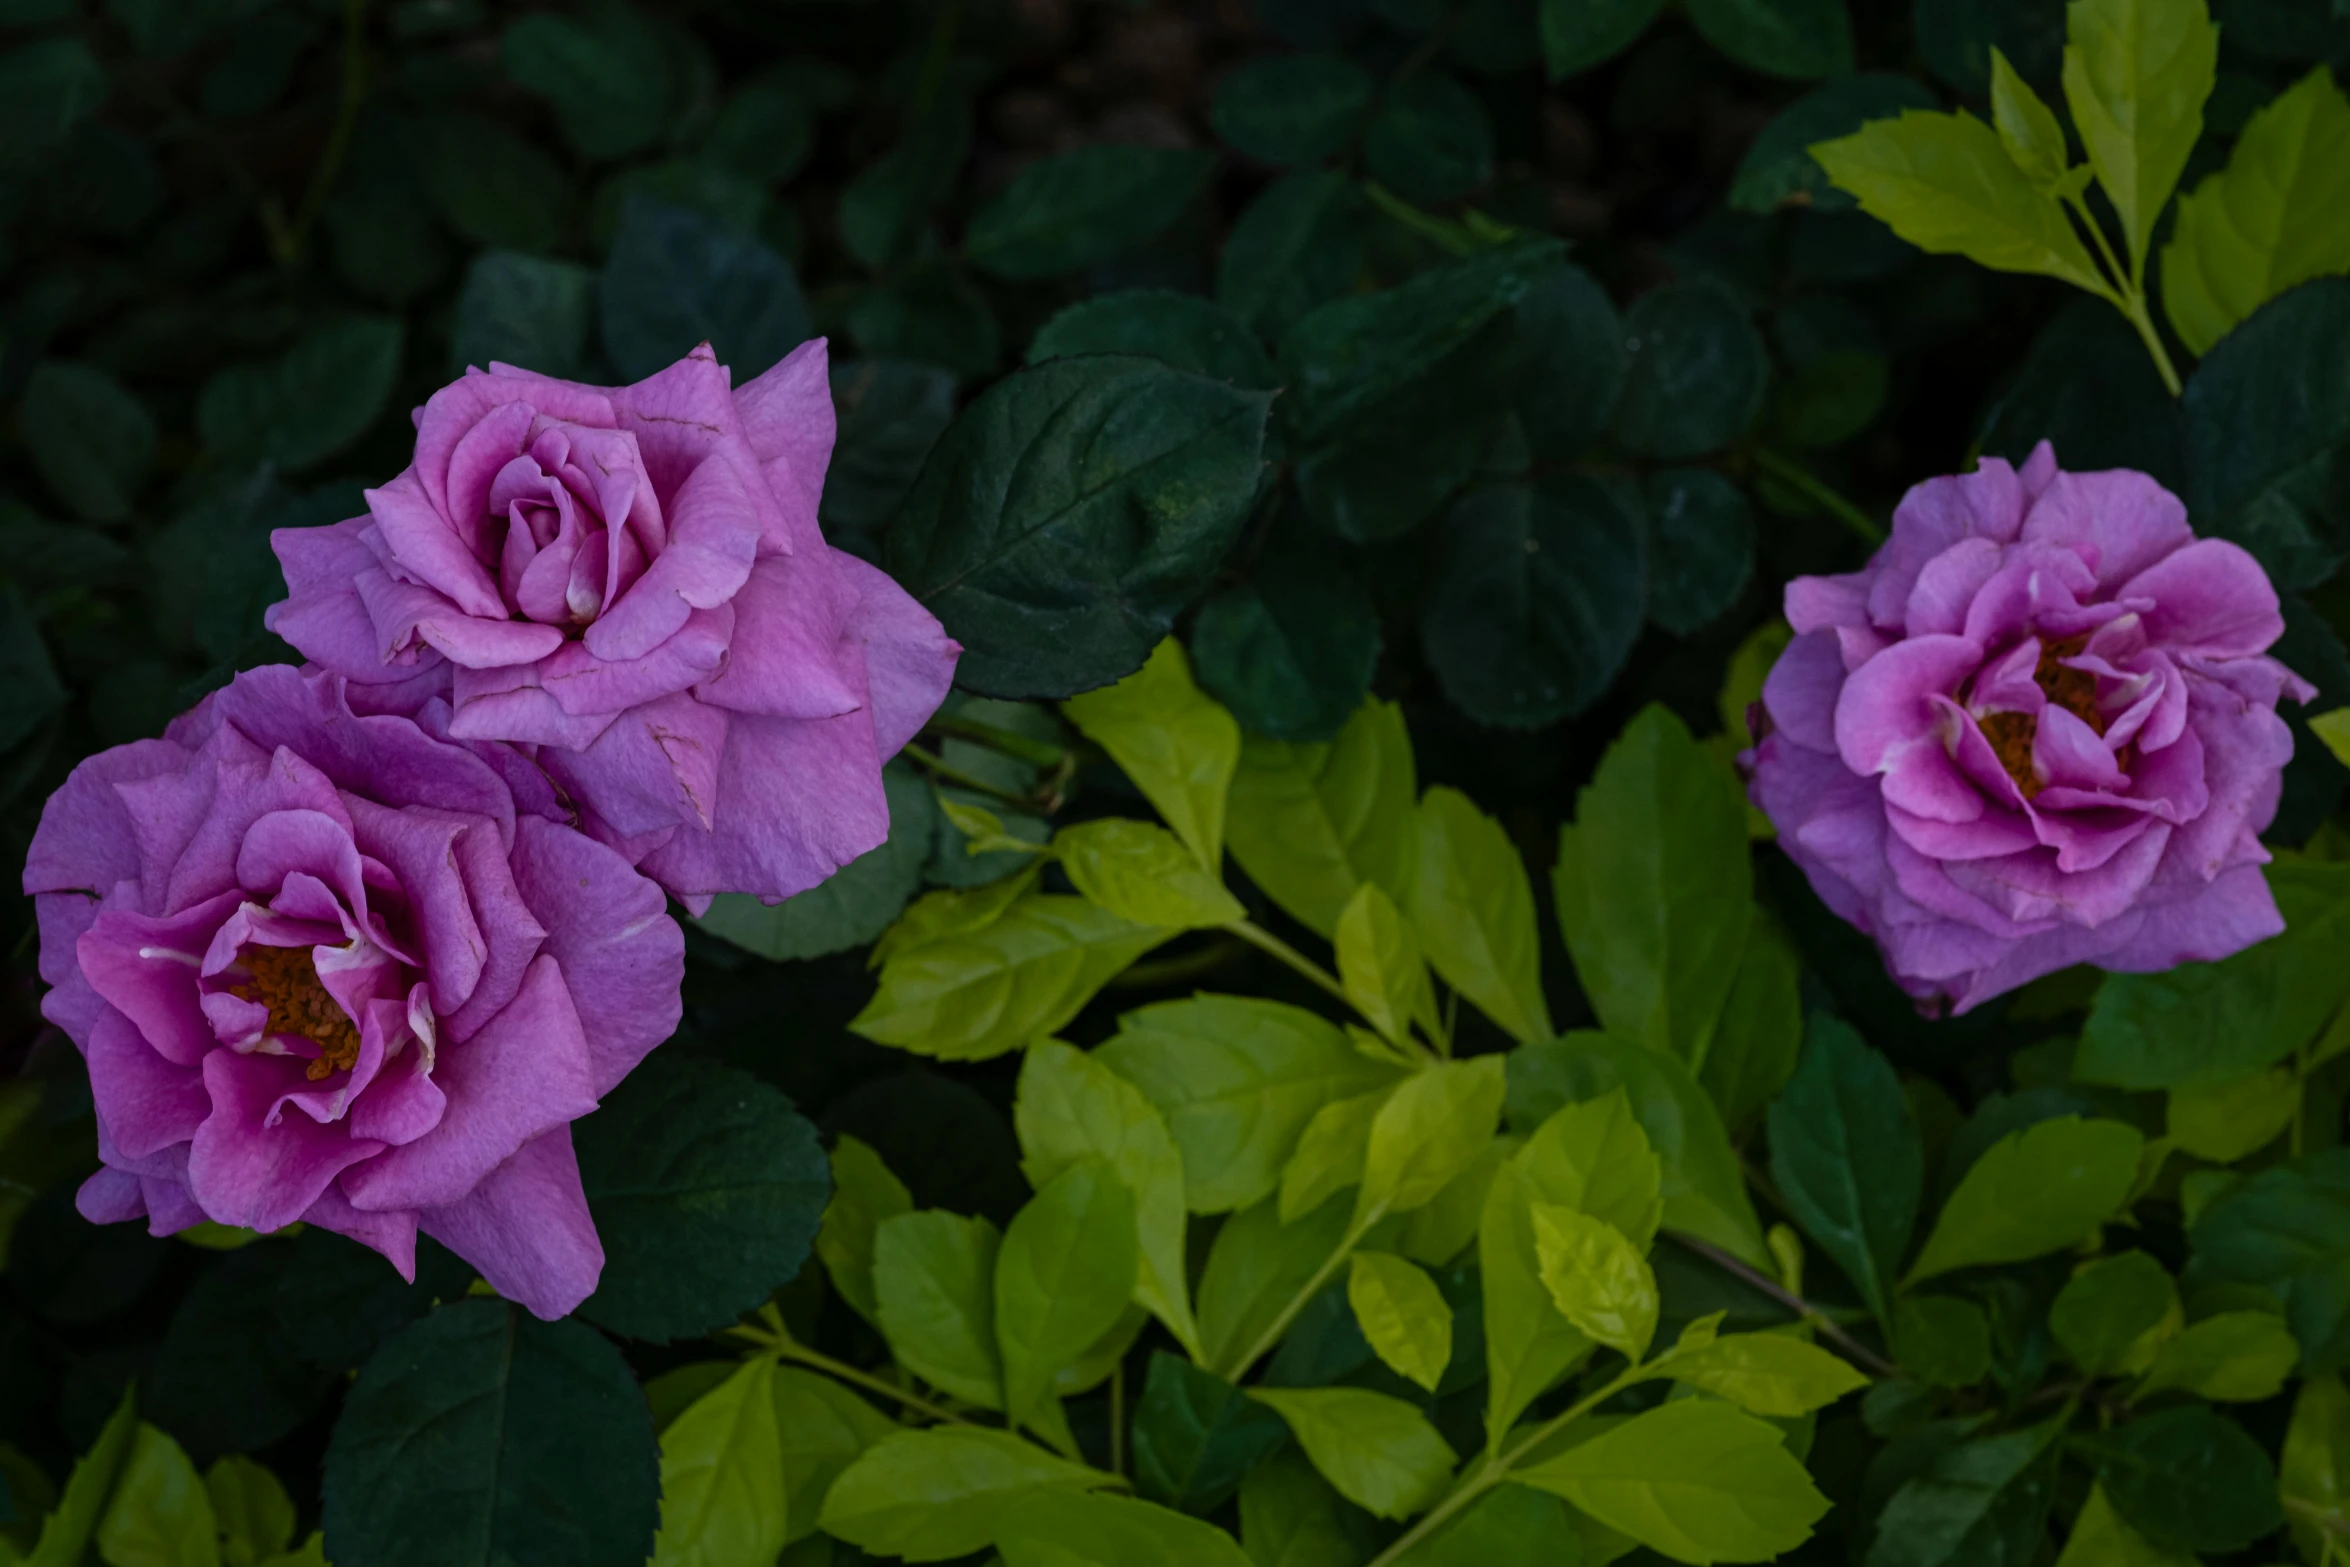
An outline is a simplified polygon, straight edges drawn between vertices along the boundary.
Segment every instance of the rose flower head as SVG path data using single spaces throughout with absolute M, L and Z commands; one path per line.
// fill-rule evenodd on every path
M 582 385 L 495 365 L 441 388 L 418 413 L 413 465 L 368 497 L 368 514 L 327 528 L 280 530 L 273 538 L 291 595 L 268 611 L 265 623 L 317 665 L 377 690 L 352 692 L 355 707 L 401 711 L 445 693 L 455 739 L 526 747 L 579 811 L 581 823 L 698 910 L 717 891 L 749 892 L 771 902 L 810 888 L 887 836 L 881 765 L 929 719 L 949 684 L 960 647 L 882 571 L 823 542 L 816 513 L 835 431 L 823 340 L 814 340 L 738 390 L 707 344 L 649 379 L 618 389 Z
M 1784 604 L 1796 636 L 1767 678 L 1751 767 L 1751 796 L 1826 904 L 1877 941 L 1893 977 L 1926 1007 L 1961 1011 L 2039 976 L 2078 963 L 2137 973 L 2226 956 L 2282 930 L 2257 835 L 2272 820 L 2293 742 L 2276 702 L 2314 696 L 2308 684 L 2264 653 L 2284 631 L 2277 595 L 2259 564 L 2235 543 L 2194 537 L 2179 500 L 2140 472 L 2061 473 L 2045 441 L 2020 469 L 1987 457 L 1976 472 L 1917 485 L 1895 511 L 1891 537 L 1861 572 L 1790 582 Z
M 677 1026 L 684 943 L 660 889 L 613 850 L 558 820 L 522 805 L 489 761 L 429 731 L 447 721 L 445 703 L 426 702 L 418 717 L 353 714 L 339 677 L 275 666 L 242 674 L 156 738 L 88 758 L 46 804 L 23 880 L 37 903 L 44 1014 L 68 1033 L 88 1061 L 103 1167 L 79 1192 L 80 1211 L 101 1223 L 145 1216 L 156 1235 L 206 1220 L 270 1231 L 300 1219 L 364 1241 L 412 1277 L 418 1230 L 450 1246 L 502 1293 L 551 1318 L 592 1292 L 604 1261 L 574 1158 L 569 1128 Z

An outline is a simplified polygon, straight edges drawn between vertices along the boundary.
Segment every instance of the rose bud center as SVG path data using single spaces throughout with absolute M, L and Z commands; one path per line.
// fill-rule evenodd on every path
M 310 1041 L 321 1053 L 308 1064 L 306 1078 L 319 1082 L 338 1070 L 349 1071 L 356 1065 L 361 1042 L 357 1026 L 319 979 L 312 948 L 248 944 L 240 949 L 239 962 L 246 975 L 227 986 L 230 994 L 267 1006 L 266 1035 Z

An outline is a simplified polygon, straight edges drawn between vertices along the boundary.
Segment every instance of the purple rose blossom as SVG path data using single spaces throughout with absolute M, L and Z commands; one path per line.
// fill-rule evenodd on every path
M 1894 978 L 1924 1005 L 1959 1011 L 2073 963 L 2139 973 L 2230 955 L 2283 929 L 2260 867 L 2269 858 L 2256 837 L 2273 817 L 2293 740 L 2275 705 L 2315 691 L 2264 652 L 2284 631 L 2277 596 L 2259 564 L 2234 543 L 2194 537 L 2181 502 L 2140 472 L 2061 473 L 2044 442 L 2019 471 L 2000 460 L 1912 488 L 1895 513 L 1891 538 L 1860 573 L 1796 579 L 1785 592 L 1786 615 L 1797 635 L 1766 680 L 1750 792 L 1826 904 L 1877 941 Z
M 823 340 L 814 340 L 738 391 L 708 347 L 628 388 L 591 387 L 494 365 L 441 388 L 419 412 L 413 465 L 368 498 L 369 514 L 326 528 L 279 531 L 273 538 L 291 592 L 265 623 L 317 665 L 351 679 L 357 709 L 403 711 L 445 694 L 455 739 L 524 746 L 578 808 L 583 825 L 697 910 L 717 891 L 751 892 L 772 902 L 814 886 L 888 834 L 881 764 L 917 732 L 946 693 L 960 648 L 882 571 L 823 542 L 816 512 L 835 432 Z
M 684 943 L 660 889 L 610 848 L 549 817 L 553 794 L 522 804 L 491 763 L 430 731 L 447 723 L 445 703 L 426 702 L 417 717 L 354 715 L 338 677 L 275 666 L 243 674 L 154 739 L 118 747 L 84 761 L 46 805 L 23 879 L 37 903 L 45 1011 L 87 1058 L 104 1167 L 80 1189 L 79 1209 L 96 1222 L 146 1217 L 158 1236 L 204 1220 L 268 1231 L 300 1219 L 364 1241 L 412 1277 L 419 1229 L 461 1254 L 501 1293 L 553 1318 L 592 1292 L 604 1259 L 582 1190 L 568 1128 L 676 1028 Z

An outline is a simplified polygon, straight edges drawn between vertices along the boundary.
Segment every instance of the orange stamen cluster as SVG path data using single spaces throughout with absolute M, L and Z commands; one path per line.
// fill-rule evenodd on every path
M 2076 715 L 2102 736 L 2109 722 L 2097 704 L 2097 677 L 2092 673 L 2067 666 L 2060 660 L 2077 655 L 2086 643 L 2085 635 L 2042 644 L 2033 678 L 2050 703 Z M 2045 786 L 2033 768 L 2033 749 L 2038 721 L 2033 714 L 2003 711 L 1979 715 L 1978 724 L 2001 764 L 2028 801 Z
M 251 978 L 231 985 L 230 993 L 268 1007 L 267 1032 L 310 1039 L 322 1053 L 307 1066 L 306 1077 L 320 1082 L 334 1071 L 354 1068 L 360 1048 L 359 1031 L 317 975 L 312 948 L 257 945 L 246 946 L 239 956 Z

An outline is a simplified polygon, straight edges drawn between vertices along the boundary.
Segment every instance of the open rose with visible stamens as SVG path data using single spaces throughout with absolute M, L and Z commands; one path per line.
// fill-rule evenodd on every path
M 102 1223 L 144 1216 L 159 1235 L 205 1220 L 266 1231 L 305 1220 L 378 1249 L 412 1279 L 419 1230 L 468 1259 L 497 1290 L 547 1318 L 567 1312 L 594 1289 L 604 1259 L 573 1154 L 569 1128 L 677 1026 L 684 943 L 660 889 L 611 849 L 556 819 L 551 789 L 520 800 L 492 763 L 444 737 L 447 705 L 429 700 L 416 717 L 354 714 L 339 677 L 273 666 L 244 674 L 152 739 L 86 759 L 46 805 L 23 878 L 38 907 L 45 1011 L 86 1057 L 104 1167 L 81 1188 L 80 1211 Z
M 2293 741 L 2275 706 L 2283 696 L 2307 702 L 2314 689 L 2265 653 L 2284 631 L 2277 595 L 2259 564 L 2236 544 L 2193 535 L 2181 502 L 2140 472 L 2062 473 L 2045 442 L 2020 469 L 1986 458 L 1975 473 L 1917 485 L 1896 510 L 1890 539 L 1860 573 L 1792 581 L 1784 603 L 1796 637 L 1767 678 L 1750 768 L 1752 797 L 1829 907 L 1876 939 L 1894 978 L 1924 1005 L 1962 1011 L 2029 980 L 2079 962 L 2139 973 L 2228 955 L 2282 930 L 2257 835 L 2273 817 Z

